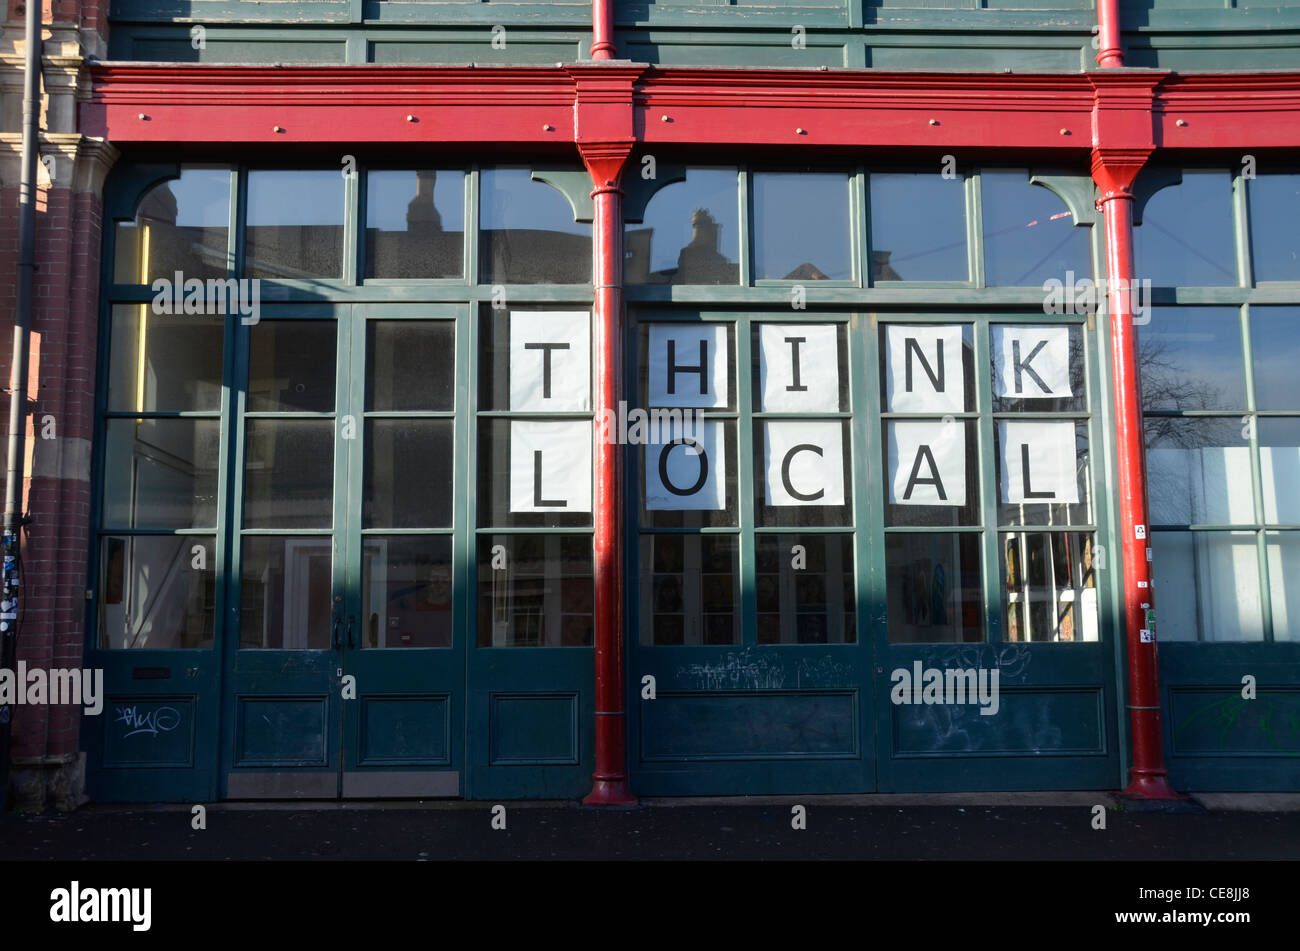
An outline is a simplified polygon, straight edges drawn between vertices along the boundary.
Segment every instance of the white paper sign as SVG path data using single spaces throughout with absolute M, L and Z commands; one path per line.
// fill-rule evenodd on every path
M 1078 503 L 1075 423 L 1068 421 L 1018 421 L 1004 420 L 999 422 L 999 428 L 1002 499 L 1003 503 Z
M 649 402 L 652 407 L 721 407 L 726 405 L 728 388 L 727 326 L 721 323 L 699 324 L 658 323 L 649 326 Z
M 764 446 L 765 460 L 766 502 L 770 506 L 844 505 L 843 446 L 843 425 L 838 422 L 788 422 L 766 422 Z
M 834 325 L 788 325 L 762 324 L 759 331 L 761 412 L 837 412 L 840 408 L 840 389 L 837 329 Z
M 510 314 L 510 409 L 516 411 L 587 411 L 591 410 L 590 393 L 591 356 L 590 343 L 590 316 L 584 312 L 532 313 L 515 311 Z
M 592 423 L 586 420 L 544 421 L 512 420 L 510 426 L 510 511 L 515 512 L 590 512 L 593 444 Z
M 1068 397 L 1072 395 L 1069 370 L 1069 328 L 1061 326 L 1055 327 L 995 325 L 991 329 L 991 345 L 994 363 L 993 385 L 995 396 L 1031 399 Z
M 704 421 L 693 428 L 692 432 L 683 435 L 680 426 L 653 427 L 645 451 L 645 504 L 647 510 L 721 510 L 726 508 L 725 492 L 726 464 L 722 422 Z
M 889 425 L 888 458 L 891 504 L 963 506 L 966 500 L 965 426 L 958 422 L 929 422 L 891 421 Z
M 902 326 L 890 324 L 886 331 L 887 353 L 886 368 L 887 412 L 923 412 L 946 413 L 963 411 L 965 387 L 962 336 L 962 326 Z

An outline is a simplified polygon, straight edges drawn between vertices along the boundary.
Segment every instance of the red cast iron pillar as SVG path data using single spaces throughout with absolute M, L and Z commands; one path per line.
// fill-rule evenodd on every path
M 1124 66 L 1121 33 L 1120 0 L 1097 0 L 1098 32 L 1098 41 L 1099 51 L 1095 59 L 1102 68 L 1120 67 Z
M 1132 760 L 1129 783 L 1122 795 L 1143 799 L 1181 799 L 1168 783 L 1163 759 L 1148 524 L 1148 511 L 1141 409 L 1139 404 L 1133 306 L 1134 270 L 1132 222 L 1132 183 L 1150 151 L 1094 149 L 1092 173 L 1102 192 L 1098 204 L 1104 215 L 1107 279 L 1111 337 L 1111 355 L 1115 409 L 1119 508 L 1124 582 L 1124 630 L 1126 635 Z
M 619 183 L 634 144 L 632 99 L 633 83 L 640 70 L 605 65 L 571 69 L 577 86 L 575 133 L 580 153 L 593 182 L 594 220 L 594 452 L 594 509 L 593 513 L 595 644 L 595 767 L 593 787 L 583 804 L 604 806 L 635 805 L 637 801 L 628 788 L 626 763 L 624 667 L 621 448 L 616 444 L 619 372 L 622 350 L 622 196 Z
M 613 0 L 593 0 L 592 14 L 593 40 L 590 52 L 592 60 L 610 60 L 615 58 L 616 49 L 613 39 L 613 26 L 614 22 L 613 5 Z

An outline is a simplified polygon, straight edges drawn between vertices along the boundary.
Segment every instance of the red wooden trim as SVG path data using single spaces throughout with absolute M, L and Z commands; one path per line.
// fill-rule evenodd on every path
M 512 143 L 527 146 L 634 138 L 649 145 L 747 146 L 768 145 L 796 148 L 1029 149 L 1085 157 L 1093 146 L 1195 149 L 1300 148 L 1300 73 L 1174 75 L 1152 70 L 1110 70 L 1068 74 L 883 73 L 866 70 L 672 69 L 604 64 L 506 68 L 379 66 L 286 67 L 100 63 L 92 66 L 92 95 L 81 107 L 81 131 L 125 146 L 133 143 L 254 144 L 262 143 L 490 145 Z M 580 139 L 573 108 L 581 85 L 591 107 Z M 607 120 L 596 105 L 609 105 Z

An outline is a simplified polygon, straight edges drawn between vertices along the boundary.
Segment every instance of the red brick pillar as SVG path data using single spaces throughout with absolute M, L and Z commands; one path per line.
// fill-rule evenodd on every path
M 117 153 L 110 145 L 81 136 L 77 130 L 77 88 L 86 84 L 84 57 L 104 54 L 106 6 L 67 0 L 46 3 L 39 182 L 24 490 L 25 511 L 31 519 L 23 540 L 17 659 L 33 669 L 78 668 L 82 665 L 90 509 L 90 471 L 95 389 L 103 180 Z M 15 809 L 40 810 L 49 805 L 69 810 L 84 802 L 84 756 L 79 753 L 80 706 L 14 706 L 10 779 Z M 0 154 L 0 335 L 11 340 L 16 290 L 19 153 L 16 145 Z M 21 55 L 24 42 L 21 3 L 10 2 L 3 44 L 15 53 L 18 75 L 5 77 L 8 88 L 21 87 Z M 21 133 L 21 108 L 4 110 L 4 132 Z M 0 355 L 0 377 L 8 380 L 11 355 L 6 345 Z M 8 414 L 0 414 L 1 430 Z

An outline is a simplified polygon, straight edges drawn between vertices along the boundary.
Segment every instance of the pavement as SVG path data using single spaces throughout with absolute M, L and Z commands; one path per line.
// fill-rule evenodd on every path
M 623 810 L 585 808 L 574 802 L 393 801 L 360 803 L 222 803 L 203 806 L 202 829 L 191 805 L 90 805 L 68 814 L 0 814 L 0 859 L 73 861 L 446 860 L 820 860 L 1233 861 L 1300 860 L 1300 794 L 1194 794 L 1175 811 L 1159 811 L 1097 792 L 698 798 L 643 801 L 639 807 Z

